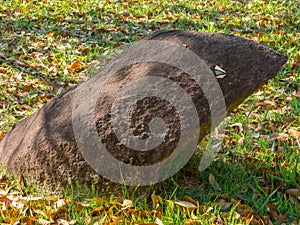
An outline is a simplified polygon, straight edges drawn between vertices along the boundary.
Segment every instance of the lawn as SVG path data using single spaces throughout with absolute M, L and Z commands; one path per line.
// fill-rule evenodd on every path
M 0 224 L 285 224 L 300 224 L 300 26 L 300 2 L 296 0 L 279 1 L 247 0 L 234 1 L 224 0 L 201 1 L 168 0 L 114 1 L 78 0 L 74 1 L 42 0 L 0 0 L 0 141 L 14 124 L 33 113 L 54 97 L 92 75 L 102 67 L 119 48 L 139 40 L 158 29 L 180 29 L 231 34 L 244 37 L 261 43 L 289 57 L 288 61 L 277 76 L 251 96 L 231 114 L 225 119 L 225 136 L 222 148 L 213 164 L 203 172 L 198 171 L 201 151 L 207 143 L 207 138 L 199 143 L 197 154 L 181 172 L 161 184 L 159 190 L 154 193 L 155 188 L 149 188 L 149 193 L 141 195 L 132 194 L 124 187 L 123 196 L 117 196 L 112 193 L 110 197 L 104 197 L 95 190 L 85 193 L 67 192 L 59 196 L 45 196 L 41 193 L 37 193 L 20 178 L 9 175 L 4 168 L 0 170 Z

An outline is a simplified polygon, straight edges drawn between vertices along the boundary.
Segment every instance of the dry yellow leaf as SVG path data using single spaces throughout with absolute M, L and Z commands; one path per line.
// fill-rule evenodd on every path
M 300 138 L 300 130 L 299 132 L 296 128 L 292 127 L 291 127 L 288 132 L 290 135 L 296 139 Z
M 157 195 L 153 194 L 152 193 L 151 198 L 153 203 L 155 204 L 159 204 L 161 200 L 161 197 Z

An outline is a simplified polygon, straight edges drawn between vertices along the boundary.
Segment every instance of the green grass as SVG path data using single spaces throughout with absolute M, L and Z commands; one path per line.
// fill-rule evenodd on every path
M 165 224 L 192 224 L 199 220 L 203 224 L 262 224 L 261 220 L 290 224 L 299 224 L 300 211 L 299 196 L 292 196 L 287 190 L 300 188 L 300 141 L 299 137 L 300 117 L 300 68 L 300 2 L 295 0 L 283 1 L 244 1 L 185 1 L 181 0 L 125 1 L 56 1 L 52 0 L 34 1 L 19 1 L 1 0 L 0 5 L 0 132 L 6 133 L 18 121 L 30 115 L 53 97 L 97 71 L 107 61 L 112 50 L 129 43 L 135 42 L 157 29 L 182 29 L 209 32 L 221 32 L 245 37 L 262 43 L 288 56 L 289 60 L 276 77 L 249 98 L 226 119 L 226 135 L 222 150 L 218 155 L 217 160 L 205 171 L 201 173 L 197 170 L 201 154 L 197 155 L 181 172 L 163 183 L 156 194 L 162 197 L 159 209 L 150 196 L 154 189 L 149 189 L 148 193 L 141 195 L 132 195 L 124 188 L 123 200 L 113 196 L 101 201 L 101 193 L 69 193 L 59 198 L 67 200 L 65 206 L 55 207 L 56 201 L 42 197 L 47 200 L 27 201 L 23 208 L 17 209 L 4 202 L 5 197 L 0 191 L 0 223 L 12 224 L 17 221 L 26 224 L 32 218 L 33 224 L 38 224 L 38 218 L 56 221 L 63 219 L 79 224 L 92 224 L 98 221 L 108 224 L 134 224 L 154 222 L 158 218 Z M 10 197 L 16 190 L 19 195 L 28 196 L 35 193 L 32 188 L 26 188 L 15 178 L 2 171 L 0 178 L 0 190 L 9 190 Z M 172 204 L 187 195 L 198 201 L 198 208 L 192 212 Z M 129 214 L 127 210 L 116 214 L 122 207 L 112 201 L 123 202 L 124 198 L 131 198 L 136 212 Z M 209 180 L 211 174 L 222 189 L 218 191 Z M 78 59 L 79 65 L 75 70 L 69 69 Z

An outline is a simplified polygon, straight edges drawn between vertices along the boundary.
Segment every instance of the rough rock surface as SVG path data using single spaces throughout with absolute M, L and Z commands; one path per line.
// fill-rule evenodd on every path
M 84 159 L 75 141 L 72 124 L 72 102 L 77 85 L 43 106 L 40 110 L 13 126 L 8 133 L 0 143 L 0 162 L 10 171 L 20 174 L 30 182 L 38 187 L 57 192 L 68 183 L 95 184 L 96 188 L 102 190 L 114 185 L 94 171 Z M 142 152 L 127 148 L 124 144 L 120 143 L 114 132 L 111 122 L 110 110 L 113 102 L 120 88 L 128 82 L 142 76 L 148 77 L 153 74 L 169 79 L 178 84 L 190 95 L 196 108 L 201 126 L 200 139 L 210 131 L 210 114 L 209 105 L 200 87 L 184 72 L 172 66 L 155 62 L 144 62 L 128 66 L 117 72 L 104 86 L 96 105 L 96 125 L 100 140 L 104 143 L 109 152 L 118 160 L 135 165 L 147 165 L 168 157 L 177 144 L 180 133 L 179 122 L 179 117 L 174 108 L 169 102 L 154 96 L 140 100 L 130 110 L 129 119 L 132 131 L 136 136 L 142 139 L 149 137 L 149 122 L 153 116 L 160 116 L 167 123 L 167 133 L 163 142 L 158 146 L 150 151 Z M 203 33 L 176 30 L 172 31 L 159 31 L 146 38 L 146 40 L 163 40 L 184 46 L 202 58 L 212 71 L 217 64 L 226 72 L 226 76 L 218 81 L 225 99 L 227 112 L 230 112 L 248 96 L 254 92 L 271 78 L 275 76 L 285 62 L 287 58 L 262 45 L 246 39 L 229 35 L 213 33 Z M 92 79 L 99 79 L 99 75 L 95 75 Z

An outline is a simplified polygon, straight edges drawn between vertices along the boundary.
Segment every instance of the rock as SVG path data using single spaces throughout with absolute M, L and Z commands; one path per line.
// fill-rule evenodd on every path
M 126 51 L 137 51 L 135 56 L 147 58 L 150 51 L 161 60 L 160 62 L 148 60 L 125 65 L 121 54 L 110 64 L 122 68 L 109 77 L 105 73 L 109 74 L 110 70 L 106 69 L 88 80 L 70 89 L 53 99 L 32 115 L 14 125 L 0 143 L 0 161 L 10 171 L 21 175 L 38 188 L 53 192 L 59 192 L 70 183 L 77 183 L 87 185 L 94 184 L 96 188 L 103 191 L 113 189 L 118 186 L 94 170 L 103 168 L 108 172 L 115 173 L 117 167 L 112 163 L 107 163 L 99 152 L 88 152 L 98 148 L 89 132 L 95 129 L 97 133 L 97 137 L 114 159 L 121 164 L 137 168 L 137 172 L 143 168 L 165 160 L 169 158 L 180 141 L 182 135 L 197 137 L 197 141 L 210 132 L 211 126 L 215 127 L 219 121 L 212 123 L 211 102 L 215 99 L 209 100 L 202 87 L 212 85 L 209 81 L 200 85 L 190 74 L 173 64 L 163 63 L 165 58 L 182 61 L 190 67 L 199 66 L 183 57 L 178 56 L 178 51 L 164 46 L 179 46 L 175 48 L 190 50 L 207 65 L 200 63 L 204 70 L 209 70 L 210 76 L 214 72 L 217 76 L 213 84 L 221 89 L 210 89 L 211 96 L 223 94 L 227 112 L 231 112 L 239 104 L 276 74 L 287 60 L 285 56 L 277 53 L 265 46 L 243 38 L 225 34 L 192 32 L 187 31 L 174 30 L 170 31 L 158 31 L 143 40 L 146 45 L 139 46 L 142 50 L 135 48 L 130 48 Z M 179 110 L 172 104 L 181 98 L 174 88 L 174 97 L 171 93 L 168 100 L 153 95 L 165 90 L 169 91 L 170 87 L 163 86 L 170 83 L 174 83 L 189 96 L 191 105 Z M 127 112 L 123 119 L 127 120 L 129 128 L 123 132 L 131 131 L 134 137 L 119 141 L 118 131 L 122 135 L 123 130 L 127 125 L 123 125 L 124 121 L 119 120 L 123 115 L 114 120 L 111 115 L 115 112 Z M 193 127 L 184 134 L 181 114 L 195 110 L 197 118 L 191 122 L 188 116 L 183 118 Z M 137 82 L 125 92 L 119 92 L 129 83 L 139 78 L 145 78 L 143 84 Z M 131 106 L 126 105 L 127 100 L 134 97 L 136 92 L 143 97 Z M 145 141 L 153 137 L 151 131 L 159 132 L 153 143 Z M 152 48 L 147 48 L 147 43 L 153 44 L 158 43 L 153 41 L 165 41 Z M 185 153 L 180 156 L 185 164 L 189 157 L 184 158 Z M 115 107 L 114 103 L 118 96 L 120 105 Z M 146 151 L 138 151 L 144 142 Z M 156 80 L 164 82 L 155 84 L 155 80 L 151 80 L 152 75 Z M 89 113 L 95 117 L 91 123 Z M 183 166 L 171 171 L 171 175 Z M 95 101 L 88 96 L 97 96 Z M 187 136 L 184 146 L 190 141 Z M 95 95 L 94 90 L 99 90 L 99 94 Z M 161 126 L 165 132 L 159 133 Z M 87 110 L 87 113 L 81 113 L 80 110 Z M 114 129 L 115 124 L 121 129 Z M 101 162 L 98 167 L 93 165 Z M 181 100 L 185 101 L 184 94 Z M 79 103 L 84 104 L 82 109 Z

